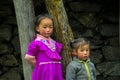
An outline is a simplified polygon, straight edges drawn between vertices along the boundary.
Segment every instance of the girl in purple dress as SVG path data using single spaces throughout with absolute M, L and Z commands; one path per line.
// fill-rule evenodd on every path
M 62 73 L 61 57 L 60 54 L 62 48 L 62 44 L 54 40 L 50 37 L 53 31 L 53 19 L 48 15 L 39 15 L 36 19 L 35 25 L 35 29 L 37 33 L 36 36 L 36 38 L 29 44 L 27 52 L 25 56 L 25 58 L 30 64 L 34 66 L 34 69 L 32 75 L 32 80 L 63 80 Z

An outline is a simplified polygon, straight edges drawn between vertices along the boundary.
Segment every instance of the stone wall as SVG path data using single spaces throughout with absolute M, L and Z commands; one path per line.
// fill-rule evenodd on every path
M 119 4 L 118 0 L 62 0 L 64 1 L 64 5 L 67 13 L 70 25 L 74 33 L 75 38 L 83 36 L 89 39 L 91 43 L 91 60 L 95 63 L 97 74 L 97 80 L 119 80 L 120 76 L 120 60 L 119 33 Z M 20 46 L 19 41 L 19 37 L 15 14 L 14 8 L 12 0 L 10 0 L 2 1 L 4 0 L 0 1 L 0 80 L 24 80 L 23 75 L 21 57 Z M 36 15 L 47 12 L 46 8 L 45 7 L 44 0 L 34 0 L 35 12 Z
M 23 76 L 22 65 L 20 53 L 20 45 L 18 35 L 18 30 L 16 20 L 14 9 L 13 3 L 12 0 L 8 0 L 4 1 L 4 0 L 0 2 L 0 80 L 23 80 Z
M 66 2 L 65 3 L 65 4 L 68 16 L 69 16 L 69 21 L 74 32 L 74 36 L 77 37 L 83 36 L 89 39 L 91 43 L 91 59 L 94 63 L 96 67 L 97 75 L 97 80 L 119 80 L 120 76 L 120 70 L 119 72 L 120 66 L 120 58 L 119 35 L 119 17 L 118 19 L 119 13 L 119 5 L 118 7 L 119 2 L 114 0 L 103 0 L 105 1 L 97 0 L 80 0 L 78 1 L 70 0 Z

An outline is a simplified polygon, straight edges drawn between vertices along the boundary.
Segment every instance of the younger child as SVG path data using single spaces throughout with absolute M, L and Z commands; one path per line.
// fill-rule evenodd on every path
M 93 63 L 91 62 L 89 57 L 90 55 L 90 46 L 89 41 L 88 41 L 84 38 L 77 38 L 79 39 L 75 39 L 75 40 L 71 42 L 71 47 L 73 51 L 72 54 L 74 54 L 75 58 L 74 56 L 73 61 L 71 61 L 68 65 L 66 69 L 66 80 L 95 80 L 96 78 L 95 67 Z
M 35 25 L 35 29 L 37 33 L 35 39 L 30 43 L 28 47 L 27 54 L 26 53 L 25 58 L 32 66 L 33 64 L 34 68 L 32 75 L 32 80 L 63 80 L 62 73 L 61 57 L 60 54 L 62 48 L 62 44 L 54 40 L 50 37 L 53 32 L 53 26 L 54 28 L 53 19 L 48 15 L 39 15 L 36 19 Z

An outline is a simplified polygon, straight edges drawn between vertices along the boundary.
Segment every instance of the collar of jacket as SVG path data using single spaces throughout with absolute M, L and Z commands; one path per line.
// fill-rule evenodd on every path
M 74 57 L 73 60 L 80 62 L 90 62 L 90 58 L 88 58 L 88 59 L 84 61 L 85 60 L 81 60 L 76 57 Z

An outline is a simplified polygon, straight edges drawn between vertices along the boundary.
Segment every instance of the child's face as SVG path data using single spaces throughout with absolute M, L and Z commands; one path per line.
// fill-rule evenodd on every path
M 47 18 L 46 18 L 42 20 L 41 20 L 40 24 L 36 27 L 37 32 L 41 33 L 39 34 L 47 38 L 49 38 L 51 35 L 53 31 L 53 21 L 51 19 Z
M 87 45 L 80 46 L 77 51 L 77 57 L 82 60 L 85 60 L 89 57 L 90 53 L 90 49 L 89 44 L 85 44 Z

